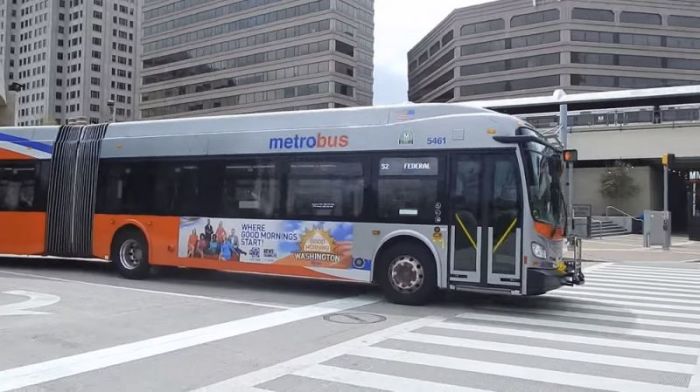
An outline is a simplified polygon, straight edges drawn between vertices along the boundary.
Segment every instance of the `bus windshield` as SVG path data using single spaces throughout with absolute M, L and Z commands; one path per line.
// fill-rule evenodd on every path
M 542 144 L 530 141 L 526 146 L 526 162 L 528 181 L 528 191 L 533 218 L 538 221 L 550 224 L 556 227 L 564 227 L 566 219 L 564 202 L 561 183 L 562 169 L 563 165 L 560 154 L 553 149 Z

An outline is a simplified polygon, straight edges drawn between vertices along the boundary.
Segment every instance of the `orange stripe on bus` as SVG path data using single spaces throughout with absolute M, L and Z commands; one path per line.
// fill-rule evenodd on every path
M 2 149 L 0 147 L 0 160 L 29 160 L 36 159 L 32 157 L 27 155 L 18 153 L 13 151 Z
M 149 263 L 153 265 L 198 268 L 237 272 L 296 277 L 341 281 L 345 279 L 322 273 L 302 266 L 279 264 L 267 264 L 247 263 L 201 258 L 178 258 L 178 244 L 180 225 L 180 219 L 176 217 L 138 216 L 97 214 L 94 219 L 93 238 L 93 251 L 95 256 L 99 258 L 110 257 L 111 243 L 115 233 L 121 228 L 131 225 L 142 230 L 149 243 Z
M 45 250 L 45 229 L 46 215 L 42 212 L 0 212 L 0 253 L 4 254 L 27 255 L 42 255 Z

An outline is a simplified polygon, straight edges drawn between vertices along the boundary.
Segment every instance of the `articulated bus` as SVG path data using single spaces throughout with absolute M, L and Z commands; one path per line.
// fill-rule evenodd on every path
M 439 289 L 537 296 L 560 286 L 583 283 L 580 263 L 562 261 L 566 214 L 561 188 L 562 154 L 531 127 L 517 118 L 459 104 L 429 104 L 386 107 L 257 114 L 89 125 L 0 128 L 0 255 L 8 257 L 54 257 L 110 261 L 125 278 L 146 279 L 152 266 L 186 267 L 303 278 L 371 283 L 381 286 L 390 301 L 406 304 L 423 304 Z

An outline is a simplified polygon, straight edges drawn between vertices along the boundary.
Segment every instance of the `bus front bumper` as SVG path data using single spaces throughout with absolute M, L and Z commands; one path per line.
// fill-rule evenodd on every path
M 527 269 L 527 291 L 526 295 L 539 295 L 558 288 L 562 286 L 571 286 L 580 285 L 585 283 L 585 277 L 581 269 L 581 261 L 562 261 L 558 269 Z

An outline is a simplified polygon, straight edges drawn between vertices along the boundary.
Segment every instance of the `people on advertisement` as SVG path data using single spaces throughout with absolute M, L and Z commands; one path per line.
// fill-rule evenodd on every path
M 205 235 L 207 242 L 216 241 L 216 239 L 214 236 L 214 232 L 213 228 L 211 224 L 211 219 L 207 219 L 207 224 L 205 227 Z
M 188 257 L 194 257 L 198 242 L 198 237 L 196 231 L 196 229 L 193 229 L 192 232 L 188 238 Z
M 233 257 L 233 252 L 234 252 L 232 244 L 230 238 L 224 241 L 221 247 L 220 255 L 219 256 L 219 260 L 224 261 L 230 261 Z
M 203 258 L 206 250 L 208 246 L 207 247 L 207 242 L 205 238 L 205 234 L 203 233 L 202 233 L 198 242 L 196 251 L 195 252 L 195 257 L 198 257 Z

